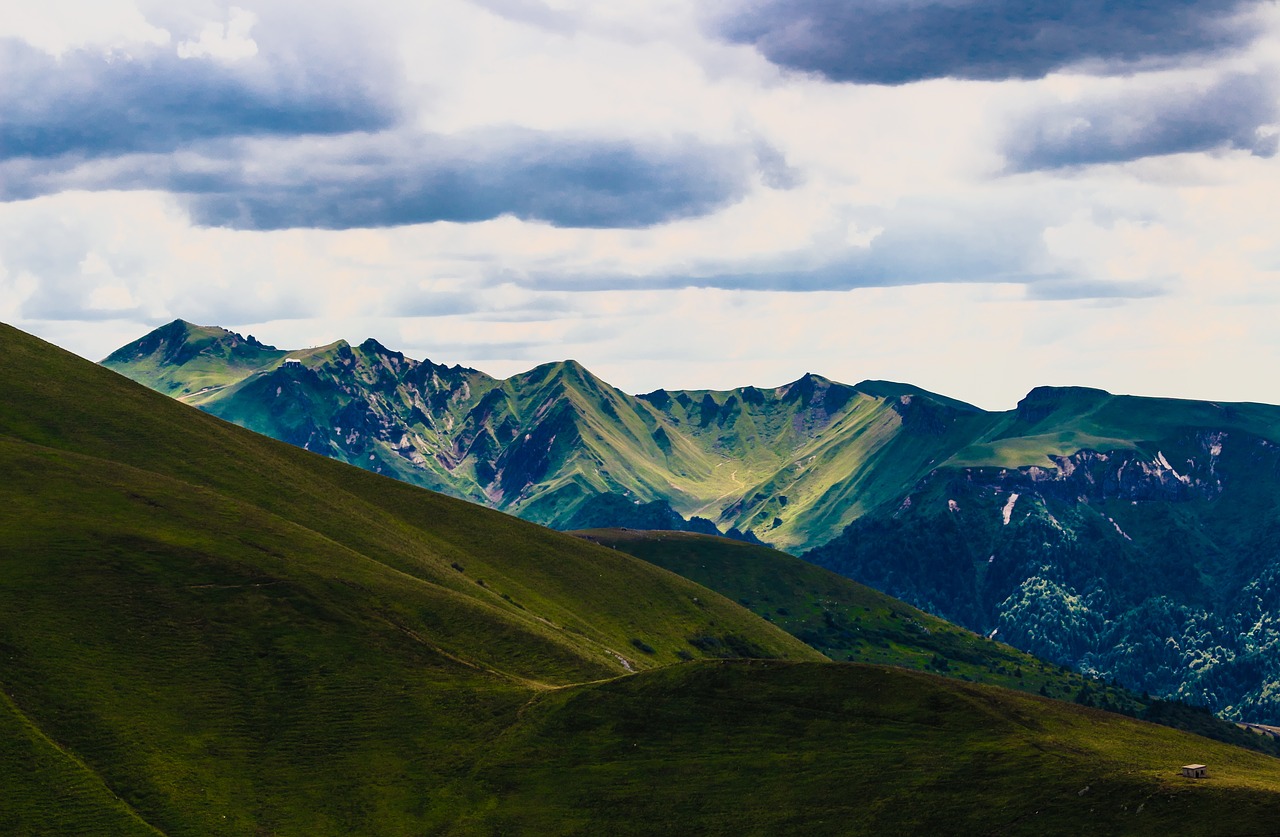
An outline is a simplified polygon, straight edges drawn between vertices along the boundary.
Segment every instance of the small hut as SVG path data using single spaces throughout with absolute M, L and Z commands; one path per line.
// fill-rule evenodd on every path
M 1181 771 L 1182 776 L 1194 779 L 1200 779 L 1207 778 L 1207 767 L 1202 764 L 1191 764 L 1182 766 Z

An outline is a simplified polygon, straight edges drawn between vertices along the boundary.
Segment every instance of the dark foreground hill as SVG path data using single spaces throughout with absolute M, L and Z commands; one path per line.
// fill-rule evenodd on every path
M 895 669 L 817 662 L 819 654 L 725 598 L 640 560 L 279 444 L 191 410 L 6 326 L 0 331 L 0 831 L 23 834 L 595 834 L 599 833 L 842 834 L 860 830 L 1061 833 L 1087 822 L 1112 833 L 1256 833 L 1280 816 L 1280 761 L 1177 732 L 1067 704 Z M 1181 780 L 1176 768 L 1191 760 L 1210 764 L 1212 780 Z M 706 659 L 729 654 L 775 657 L 768 661 Z

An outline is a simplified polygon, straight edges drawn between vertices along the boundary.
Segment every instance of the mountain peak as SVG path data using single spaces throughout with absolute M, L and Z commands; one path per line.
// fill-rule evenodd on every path
M 178 318 L 155 330 L 157 332 L 175 333 L 186 332 L 188 333 L 199 328 L 196 324 Z
M 213 346 L 220 346 L 229 352 L 257 351 L 272 352 L 277 351 L 275 347 L 264 344 L 251 335 L 247 337 L 218 326 L 201 326 L 179 318 L 157 328 L 135 341 L 115 351 L 102 362 L 109 365 L 128 362 L 149 356 L 156 356 L 168 363 L 183 363 Z
M 1046 385 L 1036 387 L 1029 391 L 1022 401 L 1060 400 L 1065 398 L 1080 397 L 1090 398 L 1103 397 L 1109 397 L 1113 394 L 1104 389 L 1080 386 L 1050 386 Z
M 817 393 L 828 390 L 833 386 L 833 382 L 823 376 L 807 372 L 795 381 L 778 389 L 779 393 L 784 401 L 794 401 L 798 400 L 807 403 L 812 400 Z
M 566 379 L 592 383 L 597 386 L 601 381 L 578 361 L 571 359 L 559 361 L 554 361 L 541 364 L 513 378 L 526 380 L 539 380 L 547 382 Z
M 1098 402 L 1112 397 L 1111 393 L 1101 389 L 1076 386 L 1059 387 L 1049 386 L 1040 386 L 1033 389 L 1017 404 L 1016 411 L 1019 420 L 1032 423 L 1036 423 L 1061 410 L 1071 410 L 1082 412 L 1095 406 Z
M 920 396 L 940 404 L 965 412 L 981 413 L 981 408 L 963 401 L 938 394 L 914 385 L 886 380 L 864 380 L 853 386 L 854 390 L 868 396 L 886 399 L 897 399 L 907 396 Z
M 360 344 L 358 348 L 367 353 L 383 356 L 392 356 L 404 359 L 405 355 L 401 352 L 387 348 L 376 339 L 372 337 L 368 337 Z
M 1026 396 L 1018 402 L 1019 412 L 1025 407 L 1034 407 L 1046 405 L 1062 405 L 1072 402 L 1091 402 L 1106 398 L 1112 397 L 1111 393 L 1102 389 L 1079 386 L 1037 386 L 1028 392 Z

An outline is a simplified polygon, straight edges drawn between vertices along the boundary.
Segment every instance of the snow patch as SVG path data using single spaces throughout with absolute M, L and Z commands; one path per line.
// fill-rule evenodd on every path
M 1158 451 L 1156 459 L 1159 465 L 1172 474 L 1175 478 L 1181 482 L 1188 484 L 1190 483 L 1190 477 L 1180 475 L 1171 465 L 1163 454 L 1164 453 Z
M 1109 517 L 1107 518 L 1112 524 L 1118 533 L 1128 541 L 1132 541 L 1132 538 L 1125 533 L 1114 519 Z
M 1011 517 L 1016 503 L 1020 495 L 1016 492 L 1012 492 L 1002 510 L 1003 520 L 1003 525 L 1007 526 L 1011 521 Z

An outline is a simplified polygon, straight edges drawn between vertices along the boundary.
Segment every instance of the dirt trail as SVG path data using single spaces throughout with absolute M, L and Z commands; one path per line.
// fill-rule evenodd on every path
M 198 396 L 202 396 L 228 388 L 235 384 L 228 384 L 214 387 L 209 387 L 190 393 L 176 397 L 176 400 L 183 402 Z
M 700 516 L 709 509 L 713 508 L 724 499 L 739 493 L 748 486 L 737 478 L 737 468 L 730 473 L 730 478 L 735 484 L 736 488 L 718 496 L 707 502 L 692 513 L 695 515 Z M 717 464 L 715 470 L 717 470 L 730 460 L 726 460 Z

